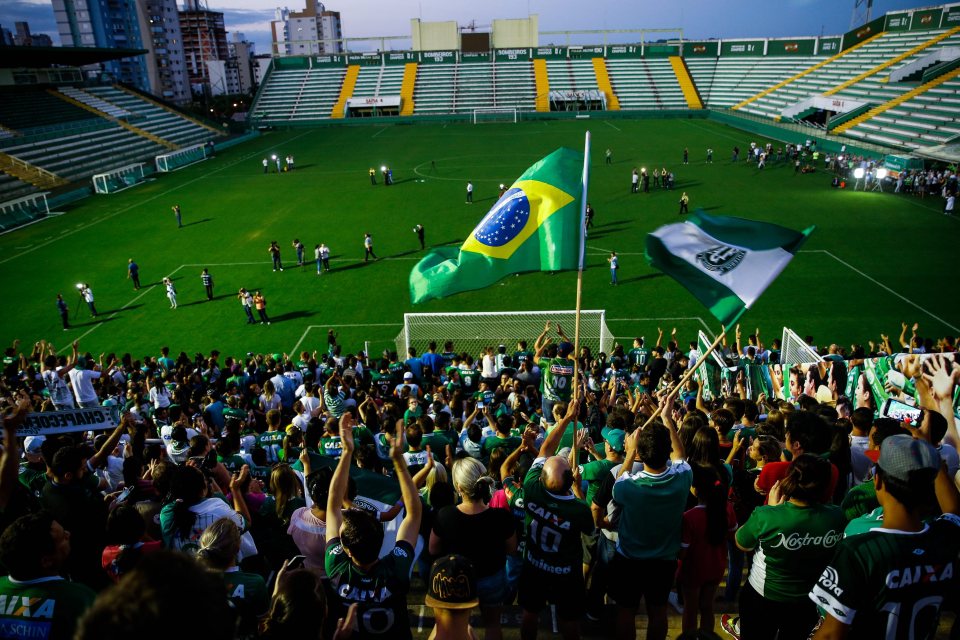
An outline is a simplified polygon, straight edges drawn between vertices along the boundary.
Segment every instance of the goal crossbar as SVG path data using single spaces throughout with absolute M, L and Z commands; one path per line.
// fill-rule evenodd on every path
M 500 122 L 510 122 L 517 123 L 519 120 L 519 109 L 515 107 L 489 107 L 485 108 L 475 108 L 472 112 L 472 124 Z
M 455 351 L 476 355 L 488 347 L 502 344 L 512 351 L 519 340 L 526 340 L 530 349 L 547 322 L 560 325 L 570 340 L 574 340 L 575 311 L 542 311 L 474 312 L 442 313 L 409 313 L 404 315 L 404 326 L 395 341 L 397 352 L 404 355 L 413 346 L 419 354 L 425 351 L 430 342 L 435 342 L 441 350 L 445 341 L 453 341 Z M 580 344 L 589 348 L 595 353 L 602 351 L 609 353 L 612 348 L 614 337 L 605 323 L 605 310 L 581 310 Z M 551 335 L 557 340 L 555 331 L 551 327 Z

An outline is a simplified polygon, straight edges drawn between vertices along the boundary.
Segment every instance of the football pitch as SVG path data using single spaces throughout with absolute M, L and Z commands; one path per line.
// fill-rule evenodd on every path
M 766 342 L 779 335 L 784 324 L 822 344 L 877 341 L 882 332 L 897 338 L 901 321 L 919 322 L 922 336 L 960 335 L 960 301 L 956 295 L 960 220 L 942 215 L 942 199 L 831 189 L 828 173 L 795 174 L 792 165 L 771 163 L 762 172 L 747 162 L 731 163 L 731 149 L 768 140 L 702 118 L 673 120 L 551 121 L 480 125 L 348 126 L 271 132 L 219 153 L 217 157 L 116 194 L 95 196 L 70 206 L 63 215 L 0 236 L 0 279 L 5 307 L 0 321 L 0 339 L 6 344 L 18 337 L 24 347 L 43 338 L 62 349 L 79 337 L 82 351 L 155 356 L 162 345 L 191 354 L 218 349 L 226 355 L 325 349 L 327 329 L 335 330 L 346 351 L 391 349 L 406 312 L 457 312 L 574 309 L 576 273 L 533 273 L 509 277 L 486 289 L 411 306 L 407 284 L 410 270 L 423 255 L 412 227 L 424 225 L 427 245 L 459 245 L 497 199 L 499 183 L 509 185 L 531 164 L 562 145 L 582 150 L 584 130 L 593 134 L 589 199 L 597 214 L 588 238 L 583 309 L 605 309 L 609 329 L 623 341 L 676 327 L 682 345 L 702 329 L 714 335 L 719 325 L 684 288 L 647 265 L 643 255 L 645 234 L 678 219 L 680 194 L 689 193 L 691 209 L 773 222 L 797 229 L 817 225 L 805 247 L 742 320 L 747 334 L 759 327 Z M 630 194 L 631 168 L 665 167 L 676 174 L 676 189 Z M 240 287 L 264 292 L 271 325 L 248 325 L 236 295 Z M 264 174 L 261 160 L 273 154 L 296 157 L 294 172 Z M 313 246 L 322 242 L 331 248 L 331 272 L 318 276 L 313 261 Z M 74 286 L 81 281 L 91 285 L 99 315 L 93 319 Z M 71 329 L 63 332 L 54 300 L 59 291 L 70 306 Z M 612 249 L 620 255 L 619 286 L 612 288 L 606 259 Z M 160 281 L 166 275 L 176 283 L 179 308 L 171 309 Z M 284 272 L 273 272 L 268 247 L 273 239 L 281 245 Z M 135 292 L 126 272 L 130 257 L 140 265 L 141 290 Z M 199 275 L 206 266 L 215 280 L 214 299 L 208 302 Z M 372 233 L 378 261 L 364 262 L 363 233 Z M 304 243 L 306 266 L 296 267 L 293 238 Z M 385 188 L 378 168 L 391 167 L 395 185 Z M 466 181 L 475 184 L 474 204 L 465 204 Z M 184 227 L 179 229 L 170 207 L 181 205 Z M 377 167 L 377 186 L 370 185 L 368 168 Z M 683 147 L 690 148 L 690 165 L 681 165 Z M 613 149 L 613 165 L 604 164 L 605 148 Z M 705 163 L 706 148 L 714 149 L 714 163 Z

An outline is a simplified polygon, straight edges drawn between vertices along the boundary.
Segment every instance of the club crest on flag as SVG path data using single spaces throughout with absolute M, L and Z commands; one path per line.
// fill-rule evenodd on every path
M 718 245 L 697 254 L 696 259 L 702 266 L 711 271 L 717 272 L 722 275 L 730 272 L 740 265 L 743 259 L 746 254 L 745 250 L 723 245 Z
M 460 250 L 473 252 L 493 258 L 507 259 L 552 215 L 574 200 L 573 196 L 552 185 L 536 180 L 520 180 L 510 187 L 483 218 L 463 244 Z M 531 211 L 538 212 L 531 216 Z

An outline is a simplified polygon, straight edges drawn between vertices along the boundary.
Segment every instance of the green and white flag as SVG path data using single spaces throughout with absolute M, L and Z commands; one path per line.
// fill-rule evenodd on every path
M 683 222 L 661 227 L 646 237 L 646 258 L 651 265 L 677 280 L 702 302 L 719 321 L 728 326 L 737 320 L 744 311 L 752 306 L 762 293 L 783 270 L 815 227 L 799 232 L 773 224 L 731 217 L 711 216 L 698 210 Z

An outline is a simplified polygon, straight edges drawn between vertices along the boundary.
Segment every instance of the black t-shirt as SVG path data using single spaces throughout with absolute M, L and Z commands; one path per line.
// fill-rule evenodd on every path
M 451 553 L 465 556 L 473 562 L 478 580 L 493 575 L 505 567 L 506 555 L 504 542 L 516 533 L 516 523 L 510 511 L 491 508 L 477 514 L 469 515 L 462 512 L 455 506 L 446 506 L 437 515 L 433 530 L 441 540 L 444 555 Z

